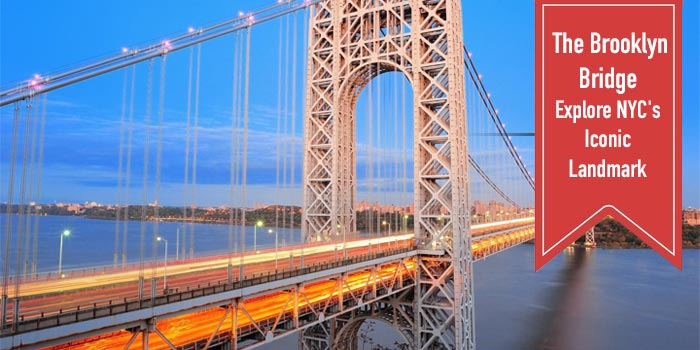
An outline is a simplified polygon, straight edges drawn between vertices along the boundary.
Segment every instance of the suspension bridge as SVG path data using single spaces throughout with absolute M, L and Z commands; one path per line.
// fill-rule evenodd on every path
M 357 333 L 365 320 L 374 318 L 395 328 L 410 349 L 475 349 L 473 263 L 534 238 L 534 180 L 496 108 L 463 41 L 461 3 L 453 0 L 282 0 L 274 5 L 204 28 L 190 28 L 181 35 L 137 48 L 123 48 L 113 56 L 55 74 L 39 74 L 0 93 L 3 121 L 12 121 L 2 139 L 5 184 L 2 247 L 3 280 L 0 349 L 244 349 L 260 347 L 278 338 L 296 336 L 302 349 L 358 349 Z M 115 115 L 107 131 L 119 135 L 111 158 L 101 154 L 75 160 L 78 178 L 94 176 L 90 169 L 103 167 L 108 176 L 113 222 L 98 244 L 110 247 L 109 261 L 96 257 L 90 268 L 62 268 L 63 240 L 71 231 L 49 232 L 61 242 L 58 270 L 52 263 L 41 267 L 41 257 L 56 252 L 40 250 L 42 197 L 61 183 L 51 161 L 52 121 L 73 118 L 57 111 L 51 97 L 95 82 L 111 88 L 81 96 Z M 216 237 L 219 250 L 195 252 L 203 198 L 213 192 L 224 200 L 226 235 Z M 178 221 L 177 247 L 168 254 L 165 221 Z M 251 203 L 270 201 L 265 224 Z M 275 234 L 274 244 L 258 244 L 258 230 Z M 179 208 L 176 214 L 163 214 L 166 201 Z M 224 185 L 211 190 L 213 176 Z M 211 113 L 211 108 L 224 105 L 225 112 Z M 215 127 L 201 123 L 216 116 Z M 269 33 L 256 42 L 255 31 Z M 86 119 L 77 121 L 88 125 L 98 121 Z M 158 257 L 164 241 L 165 257 Z

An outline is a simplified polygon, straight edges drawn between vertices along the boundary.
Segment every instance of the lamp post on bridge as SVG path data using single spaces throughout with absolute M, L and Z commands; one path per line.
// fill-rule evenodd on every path
M 60 234 L 59 260 L 58 270 L 58 274 L 59 278 L 63 278 L 62 269 L 62 265 L 63 245 L 63 241 L 64 237 L 68 237 L 70 234 L 70 230 L 66 229 Z
M 158 238 L 157 236 L 157 241 L 163 241 L 165 242 L 164 261 L 164 290 L 167 290 L 167 269 L 168 249 L 168 243 L 167 239 L 165 239 L 159 236 Z
M 257 229 L 258 227 L 262 227 L 264 226 L 264 222 L 262 220 L 258 220 L 254 226 L 254 253 L 257 254 Z

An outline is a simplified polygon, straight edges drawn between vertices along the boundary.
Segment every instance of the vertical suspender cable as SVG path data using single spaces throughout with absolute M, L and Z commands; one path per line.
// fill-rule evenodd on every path
M 12 222 L 12 218 L 14 195 L 14 182 L 16 161 L 17 141 L 19 125 L 20 107 L 20 102 L 16 102 L 14 110 L 12 142 L 10 156 L 10 165 L 8 183 L 8 192 L 6 212 L 4 245 L 3 278 L 2 305 L 2 318 L 0 322 L 3 326 L 6 324 L 8 293 L 9 283 L 10 253 Z
M 242 194 L 241 196 L 243 204 L 242 213 L 242 224 L 245 229 L 246 221 L 246 197 L 247 175 L 248 140 L 248 123 L 249 101 L 249 85 L 250 63 L 250 42 L 251 28 L 249 25 L 246 29 L 246 42 L 245 63 L 244 90 L 243 130 L 243 142 L 242 177 Z M 245 235 L 244 233 L 242 243 L 245 248 Z M 243 262 L 243 255 L 241 255 L 241 259 Z M 243 267 L 241 264 L 241 270 Z
M 134 103 L 135 97 L 136 66 L 137 65 L 132 65 L 132 75 L 130 97 L 129 118 L 127 136 L 127 147 L 126 178 L 124 186 L 124 193 L 125 203 L 123 217 L 123 223 L 124 227 L 122 235 L 123 240 L 122 255 L 122 267 L 126 267 L 127 259 L 127 253 L 128 233 L 130 213 L 129 199 L 130 189 L 131 167 L 132 148 L 133 128 Z
M 47 100 L 47 94 L 44 92 L 43 97 L 40 126 L 39 145 L 37 167 L 37 180 L 36 203 L 41 203 L 41 188 L 43 164 L 44 137 Z M 35 215 L 35 220 L 33 238 L 32 257 L 33 261 L 32 266 L 32 273 L 36 278 L 37 272 L 38 242 L 39 215 Z
M 152 252 L 154 264 L 153 265 L 153 278 L 156 278 L 157 268 L 157 264 L 155 264 L 157 257 L 157 245 L 155 244 L 159 235 L 159 212 L 160 200 L 161 178 L 162 146 L 163 123 L 165 99 L 167 56 L 164 53 L 161 57 L 158 111 L 157 141 L 156 152 L 156 165 L 154 202 L 153 215 L 154 219 L 153 228 Z M 164 288 L 168 287 L 164 284 Z M 164 257 L 167 261 L 167 256 Z
M 228 271 L 227 276 L 228 282 L 232 282 L 232 256 L 234 249 L 234 239 L 235 207 L 235 197 L 234 192 L 237 167 L 236 166 L 237 161 L 236 156 L 237 106 L 237 90 L 238 78 L 237 74 L 238 56 L 238 47 L 239 35 L 237 31 L 234 36 L 233 66 L 232 89 L 231 127 L 230 142 L 230 154 L 229 161 L 230 165 L 229 188 L 229 210 L 228 245 Z
M 373 126 L 374 122 L 373 117 L 374 112 L 373 109 L 373 84 L 372 82 L 374 65 L 371 65 L 369 76 L 370 81 L 368 83 L 369 87 L 367 104 L 366 108 L 367 112 L 368 150 L 367 175 L 366 181 L 368 194 L 367 201 L 369 204 L 368 208 L 366 225 L 367 233 L 371 235 L 373 231 L 372 229 L 374 205 L 374 198 L 373 194 L 374 182 L 373 167 L 374 169 L 373 152 L 374 152 L 373 147 Z
M 281 146 L 280 142 L 281 136 L 280 131 L 281 133 L 282 93 L 282 44 L 283 38 L 282 34 L 284 31 L 284 19 L 289 18 L 285 16 L 280 20 L 278 40 L 278 50 L 277 99 L 276 134 L 276 148 L 275 152 L 276 156 L 275 175 L 275 193 L 280 194 L 280 170 Z M 279 200 L 275 208 L 275 221 L 274 226 L 276 232 L 279 232 L 279 214 L 280 206 Z
M 381 136 L 381 126 L 382 114 L 381 109 L 382 105 L 381 100 L 381 81 L 379 78 L 380 72 L 381 74 L 379 63 L 376 64 L 377 69 L 375 77 L 377 78 L 376 101 L 376 118 L 377 126 L 376 130 L 377 140 L 376 144 L 377 154 L 375 158 L 376 170 L 376 176 L 375 181 L 377 185 L 377 191 L 376 195 L 377 209 L 376 224 L 378 236 L 382 236 L 381 225 L 381 215 L 382 207 L 380 202 L 383 191 L 381 164 L 382 160 L 379 153 L 382 151 Z
M 115 212 L 115 231 L 114 244 L 113 267 L 116 268 L 118 264 L 119 254 L 120 223 L 122 199 L 123 157 L 124 137 L 125 129 L 126 107 L 128 73 L 127 68 L 124 71 L 122 95 L 122 101 L 119 137 L 118 162 L 117 183 L 117 198 Z
M 289 194 L 293 193 L 292 189 L 294 188 L 295 184 L 295 141 L 297 111 L 296 109 L 297 87 L 297 25 L 297 12 L 294 12 L 293 41 L 292 48 L 293 46 L 292 55 L 292 97 L 291 120 L 291 133 L 287 136 L 289 137 L 290 157 Z M 291 243 L 295 226 L 294 221 L 294 207 L 293 202 L 290 205 L 290 211 L 289 238 Z
M 408 119 L 406 111 L 406 86 L 407 82 L 402 83 L 401 100 L 402 129 L 402 178 L 402 191 L 404 198 L 403 204 L 408 207 L 411 200 L 408 190 L 408 170 L 407 163 L 408 159 L 407 132 L 407 119 Z M 405 220 L 404 229 L 408 229 L 407 219 L 402 219 Z M 403 36 L 403 24 L 402 26 L 402 38 Z M 407 215 L 407 210 L 403 215 Z
M 285 87 L 284 92 L 284 104 L 282 118 L 283 116 L 282 125 L 282 146 L 281 144 L 282 152 L 282 191 L 286 190 L 287 184 L 287 138 L 286 140 L 288 124 L 290 100 L 289 87 L 289 72 L 290 74 L 289 64 L 285 64 L 284 69 L 283 86 Z M 284 49 L 285 57 L 289 57 L 289 50 L 290 42 L 289 38 L 291 21 L 287 19 L 286 24 Z M 286 228 L 286 221 L 287 217 L 286 213 L 283 209 L 281 226 Z
M 186 125 L 184 168 L 183 191 L 183 233 L 180 256 L 184 260 L 186 255 L 187 235 L 189 227 L 188 222 L 188 214 L 189 184 L 189 170 L 191 123 L 191 108 L 192 86 L 193 64 L 193 59 L 194 47 L 190 47 L 189 54 L 188 82 L 187 89 Z
M 200 80 L 201 56 L 201 44 L 197 44 L 196 74 L 195 79 L 195 91 L 194 114 L 194 130 L 192 170 L 192 182 L 190 195 L 191 197 L 191 213 L 190 222 L 194 221 L 196 214 L 196 195 L 197 173 L 198 143 L 198 137 L 199 129 L 198 125 L 199 117 Z M 190 231 L 190 237 L 189 254 L 191 260 L 194 256 L 194 241 L 195 230 L 193 224 Z
M 35 204 L 31 204 L 33 198 L 35 170 L 36 144 L 37 132 L 39 115 L 38 100 L 37 101 L 37 107 L 33 109 L 32 114 L 33 113 L 31 129 L 31 141 L 29 150 L 30 154 L 29 163 L 29 173 L 28 177 L 29 181 L 29 187 L 27 199 L 26 218 L 24 237 L 25 240 L 23 250 L 24 257 L 23 260 L 23 278 L 26 279 L 30 266 L 29 259 L 31 258 L 30 249 L 32 226 L 32 207 L 36 205 L 36 201 L 34 200 Z
M 154 62 L 151 58 L 148 65 L 147 87 L 146 92 L 146 109 L 144 119 L 144 128 L 145 132 L 143 148 L 142 190 L 141 203 L 140 242 L 139 278 L 144 278 L 145 241 L 148 202 L 148 179 L 149 163 L 150 131 L 152 100 L 152 79 Z
M 240 32 L 236 32 L 238 36 L 237 51 L 236 82 L 236 128 L 237 132 L 236 143 L 236 153 L 235 176 L 234 180 L 239 188 L 240 196 L 243 191 L 242 180 L 242 140 L 241 133 L 243 129 L 242 124 L 241 112 L 242 108 L 243 72 L 243 52 L 244 41 Z M 246 227 L 243 221 L 243 212 L 245 209 L 245 204 L 241 196 L 239 204 L 235 214 L 235 218 L 238 222 L 239 238 L 237 244 L 241 246 L 238 248 L 239 256 L 239 278 L 243 280 L 244 274 L 243 268 L 245 248 L 245 239 Z
M 23 146 L 22 159 L 22 167 L 20 183 L 20 189 L 18 207 L 18 222 L 16 243 L 15 268 L 15 284 L 14 295 L 16 299 L 14 306 L 16 308 L 12 318 L 17 319 L 18 315 L 17 300 L 18 300 L 21 278 L 21 269 L 20 265 L 23 257 L 22 241 L 24 236 L 24 231 L 23 227 L 24 223 L 26 186 L 27 161 L 29 149 L 29 141 L 30 127 L 32 116 L 32 107 L 33 98 L 26 99 L 26 114 Z
M 399 150 L 399 135 L 397 131 L 393 133 L 394 142 L 394 146 L 391 154 L 394 161 L 394 166 L 393 175 L 394 179 L 393 190 L 393 200 L 396 209 L 398 207 L 399 193 L 399 172 L 399 158 L 398 154 Z M 394 76 L 392 92 L 394 105 L 393 114 L 393 122 L 394 132 L 398 128 L 399 124 L 398 91 L 398 74 L 394 72 Z M 395 231 L 398 231 L 399 221 L 396 210 L 393 211 L 394 217 L 394 225 Z
M 303 72 L 304 79 L 308 79 L 308 62 L 310 61 L 309 57 L 308 46 L 309 36 L 311 35 L 310 24 L 312 12 L 312 7 L 306 7 L 304 10 L 304 15 L 303 19 L 304 27 L 308 29 L 308 34 L 304 36 L 303 43 L 304 41 L 303 49 L 307 64 L 304 65 Z M 301 248 L 300 252 L 302 257 L 304 256 L 304 246 L 308 237 L 304 237 L 304 230 L 300 228 L 305 225 L 303 222 L 303 217 L 300 219 L 302 220 L 299 231 L 300 237 L 299 241 Z M 305 126 L 306 120 L 305 114 L 302 119 L 302 130 L 306 130 Z M 302 140 L 302 152 L 305 152 L 304 146 L 306 145 Z M 303 267 L 303 258 L 300 259 L 301 267 Z M 307 83 L 309 81 L 303 80 Z M 303 186 L 303 179 L 302 181 L 302 188 Z M 303 194 L 303 187 L 301 192 Z M 302 163 L 302 169 L 304 166 Z M 302 199 L 303 204 L 304 199 Z M 303 158 L 302 161 L 303 164 Z

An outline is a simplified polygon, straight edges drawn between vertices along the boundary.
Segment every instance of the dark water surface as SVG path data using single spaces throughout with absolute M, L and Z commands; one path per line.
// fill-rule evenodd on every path
M 569 248 L 538 272 L 534 272 L 534 245 L 522 244 L 475 264 L 476 340 L 478 350 L 530 350 L 696 350 L 700 349 L 700 250 L 684 249 L 683 272 L 678 270 L 650 249 L 621 250 Z M 399 335 L 382 323 L 376 323 L 370 335 L 377 343 L 392 349 Z M 263 349 L 296 349 L 296 338 L 281 340 Z M 372 348 L 368 343 L 365 349 Z
M 663 349 L 696 350 L 700 348 L 700 250 L 685 249 L 683 259 L 684 271 L 679 271 L 651 249 L 618 250 L 600 249 L 589 250 L 569 248 L 538 272 L 533 272 L 534 251 L 532 245 L 522 245 L 475 264 L 476 323 L 477 343 L 479 349 L 557 349 L 578 350 L 601 349 L 620 350 Z

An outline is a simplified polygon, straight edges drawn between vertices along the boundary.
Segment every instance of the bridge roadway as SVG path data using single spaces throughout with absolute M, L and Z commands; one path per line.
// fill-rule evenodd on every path
M 248 285 L 269 283 L 276 280 L 285 279 L 318 270 L 330 261 L 337 261 L 330 269 L 365 262 L 364 268 L 351 267 L 356 271 L 346 276 L 347 289 L 336 294 L 354 293 L 362 285 L 367 286 L 367 274 L 374 274 L 377 284 L 389 275 L 394 276 L 402 263 L 405 268 L 399 275 L 402 280 L 410 277 L 414 264 L 411 259 L 416 253 L 412 234 L 350 240 L 346 243 L 347 255 L 343 260 L 343 244 L 316 244 L 304 247 L 305 270 L 300 272 L 301 247 L 280 248 L 276 255 L 274 249 L 263 250 L 258 253 L 244 256 L 244 280 L 228 282 L 229 256 L 216 256 L 168 266 L 168 285 L 171 295 L 162 295 L 160 289 L 154 305 L 159 305 L 184 300 L 183 295 L 187 293 L 190 298 L 206 295 L 206 288 L 213 292 L 241 289 Z M 15 345 L 33 343 L 32 339 L 49 340 L 46 336 L 33 337 L 29 334 L 48 328 L 79 322 L 90 318 L 90 313 L 95 318 L 146 309 L 153 306 L 150 297 L 138 301 L 138 269 L 56 280 L 38 280 L 23 284 L 20 294 L 20 310 L 18 319 L 9 314 L 8 326 L 2 330 L 1 349 L 13 347 L 5 345 L 8 341 Z M 473 225 L 473 252 L 475 261 L 530 239 L 534 232 L 532 217 L 493 223 Z M 169 318 L 158 321 L 154 328 L 161 330 L 167 339 L 172 339 L 179 346 L 196 342 L 209 336 L 201 337 L 203 329 L 211 333 L 216 326 L 211 324 L 212 317 L 221 318 L 217 313 L 227 311 L 209 304 L 203 309 L 191 309 L 185 312 L 168 313 Z M 250 327 L 259 320 L 268 318 L 270 310 L 255 303 L 280 310 L 279 299 L 285 292 L 277 290 L 266 294 L 264 287 L 262 297 L 245 300 L 250 304 L 247 317 L 235 317 L 243 331 L 248 320 L 248 332 L 264 334 L 259 327 Z M 81 339 L 73 348 L 104 348 L 129 334 L 124 346 L 132 339 L 134 347 L 140 340 L 131 338 L 135 333 L 123 329 Z M 326 276 L 313 283 L 304 277 L 306 297 L 298 307 L 312 310 L 314 303 L 330 300 L 331 293 L 324 289 L 327 283 L 335 283 Z M 235 256 L 230 260 L 234 268 L 233 276 L 239 277 L 240 256 Z M 147 267 L 144 291 L 150 295 L 150 278 L 154 269 Z M 168 344 L 156 336 L 150 348 L 168 348 Z M 377 267 L 376 259 L 398 254 L 397 260 L 382 260 L 388 265 Z M 162 283 L 163 266 L 156 270 L 157 283 Z M 367 265 L 377 268 L 375 272 L 367 269 Z M 56 348 L 70 348 L 74 345 L 63 345 Z M 49 332 L 51 338 L 61 333 Z M 28 333 L 26 338 L 16 334 Z M 276 275 L 270 271 L 282 271 Z M 275 256 L 280 258 L 275 264 Z

